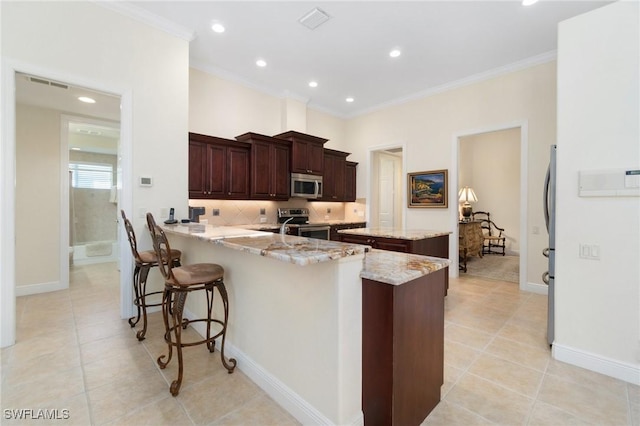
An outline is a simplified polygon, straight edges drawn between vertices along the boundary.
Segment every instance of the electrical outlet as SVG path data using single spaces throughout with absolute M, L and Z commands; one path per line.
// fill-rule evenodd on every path
M 266 213 L 266 209 L 264 208 L 260 208 L 260 215 L 265 215 Z
M 160 216 L 161 218 L 165 218 L 169 216 L 169 209 L 165 207 L 160 209 Z
M 212 215 L 215 216 L 220 216 L 220 209 L 212 209 Z
M 265 223 L 267 222 L 267 218 L 265 217 L 261 217 L 260 219 L 260 223 Z
M 330 214 L 331 212 L 331 208 L 327 208 L 327 214 Z
M 596 260 L 600 260 L 600 249 L 599 245 L 582 244 L 582 242 L 579 246 L 579 257 L 583 259 Z
M 533 226 L 532 229 L 532 234 L 537 235 L 541 232 L 540 231 L 539 226 Z

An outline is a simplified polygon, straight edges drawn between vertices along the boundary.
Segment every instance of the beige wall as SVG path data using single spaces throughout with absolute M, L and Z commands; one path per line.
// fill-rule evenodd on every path
M 347 150 L 353 153 L 352 158 L 360 163 L 358 174 L 358 197 L 365 197 L 369 173 L 367 160 L 370 147 L 394 144 L 406 144 L 406 172 L 442 169 L 449 169 L 449 182 L 459 166 L 452 161 L 456 143 L 455 135 L 471 134 L 506 127 L 509 123 L 528 122 L 527 183 L 527 205 L 528 223 L 524 224 L 528 232 L 527 282 L 541 284 L 541 275 L 546 269 L 546 263 L 541 251 L 547 244 L 542 207 L 542 190 L 548 159 L 548 146 L 555 143 L 556 123 L 556 62 L 550 62 L 463 87 L 370 113 L 350 120 L 347 125 Z M 451 208 L 457 209 L 457 202 L 447 209 L 407 209 L 405 227 L 412 228 L 451 229 Z M 529 232 L 534 225 L 542 229 L 539 235 L 533 235 Z M 450 186 L 450 193 L 458 189 Z
M 16 109 L 16 221 L 15 225 L 16 239 L 15 247 L 16 259 L 16 286 L 39 284 L 58 283 L 60 274 L 60 263 L 59 259 L 60 241 L 59 231 L 61 216 L 60 178 L 61 172 L 60 123 L 60 115 L 58 111 L 19 104 Z
M 478 199 L 478 203 L 472 203 L 473 211 L 483 211 L 491 213 L 491 219 L 500 227 L 505 229 L 504 234 L 506 238 L 506 253 L 511 254 L 517 254 L 520 250 L 520 128 L 484 133 L 460 138 L 459 163 L 459 187 L 468 186 L 474 190 Z
M 127 160 L 133 162 L 132 176 L 122 184 L 130 196 L 124 201 L 130 205 L 130 215 L 142 248 L 151 246 L 140 212 L 151 211 L 159 215 L 162 208 L 174 206 L 178 215 L 187 215 L 188 109 L 188 42 L 104 8 L 93 2 L 1 2 L 2 60 L 9 60 L 18 71 L 36 72 L 79 85 L 125 94 L 130 102 L 122 110 L 131 114 L 123 119 L 123 136 L 131 145 L 131 153 L 125 153 Z M 51 181 L 51 202 L 44 204 L 42 199 L 38 200 L 39 212 L 45 207 L 52 215 L 40 215 L 40 226 L 47 226 L 48 233 L 39 234 L 39 245 L 53 248 L 59 247 L 59 235 L 60 221 L 54 219 L 59 213 L 59 173 Z M 154 187 L 140 187 L 134 183 L 140 175 L 153 176 Z M 56 271 L 58 267 L 41 265 L 37 270 Z M 16 260 L 17 265 L 28 260 L 22 257 Z M 36 280 L 49 280 L 48 276 Z M 36 256 L 41 262 L 43 256 Z M 43 218 L 49 221 L 44 225 Z

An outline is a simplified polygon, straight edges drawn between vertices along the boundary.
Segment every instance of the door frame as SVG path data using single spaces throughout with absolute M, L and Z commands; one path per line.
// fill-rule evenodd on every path
M 0 137 L 0 164 L 1 168 L 0 203 L 0 280 L 0 347 L 15 345 L 16 334 L 15 234 L 16 124 L 15 126 L 16 110 L 15 81 L 16 73 L 23 73 L 42 77 L 119 96 L 121 100 L 120 122 L 121 132 L 119 155 L 121 159 L 122 185 L 120 196 L 119 207 L 130 212 L 132 208 L 133 175 L 132 170 L 132 128 L 133 116 L 132 89 L 117 87 L 110 83 L 94 80 L 64 71 L 35 65 L 3 57 L 0 69 L 0 89 L 3 115 L 0 119 L 1 130 Z M 120 229 L 120 296 L 121 318 L 131 317 L 133 310 L 131 277 L 133 272 L 132 262 L 123 261 L 129 249 L 125 244 L 124 231 Z M 68 249 L 60 256 L 68 259 Z
M 452 164 L 457 172 L 449 175 L 450 184 L 449 199 L 450 206 L 458 206 L 457 189 L 459 185 L 458 172 L 460 168 L 460 162 L 459 155 L 461 138 L 474 135 L 518 128 L 520 129 L 520 227 L 519 231 L 520 243 L 519 268 L 519 286 L 520 290 L 540 292 L 537 288 L 533 289 L 527 282 L 527 271 L 528 241 L 527 236 L 528 197 L 528 119 L 494 125 L 458 132 L 453 135 L 452 148 Z M 453 243 L 450 250 L 451 268 L 454 277 L 459 277 L 458 238 L 458 224 L 459 218 L 457 209 L 451 209 L 450 224 L 454 231 L 452 235 Z

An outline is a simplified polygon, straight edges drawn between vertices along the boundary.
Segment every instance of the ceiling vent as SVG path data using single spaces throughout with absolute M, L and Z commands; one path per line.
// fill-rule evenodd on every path
M 29 76 L 28 79 L 30 82 L 42 84 L 54 87 L 56 87 L 64 89 L 69 89 L 68 85 L 40 78 Z
M 315 8 L 309 12 L 302 17 L 298 20 L 301 24 L 310 29 L 313 30 L 315 29 L 330 19 L 330 16 L 319 8 Z

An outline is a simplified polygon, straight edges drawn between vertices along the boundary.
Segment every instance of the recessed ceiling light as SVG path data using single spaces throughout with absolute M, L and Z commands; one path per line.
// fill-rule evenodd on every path
M 259 67 L 266 67 L 267 64 L 265 60 L 261 59 L 259 59 L 256 61 L 256 65 Z
M 355 99 L 352 97 L 348 97 L 344 100 L 346 100 L 346 102 L 350 103 L 354 102 Z
M 211 27 L 212 31 L 213 31 L 216 33 L 221 33 L 225 32 L 225 27 L 221 24 L 222 23 L 214 22 Z
M 398 49 L 394 49 L 390 51 L 389 56 L 393 58 L 399 57 L 401 55 L 401 51 Z
M 83 96 L 79 96 L 81 97 L 78 97 L 78 100 L 85 103 L 89 103 L 92 104 L 97 102 L 92 98 Z
M 311 87 L 314 88 L 318 86 L 318 85 L 317 81 L 311 81 L 307 84 Z
M 522 3 L 523 6 L 529 6 L 534 4 L 537 3 L 538 0 L 523 0 Z

